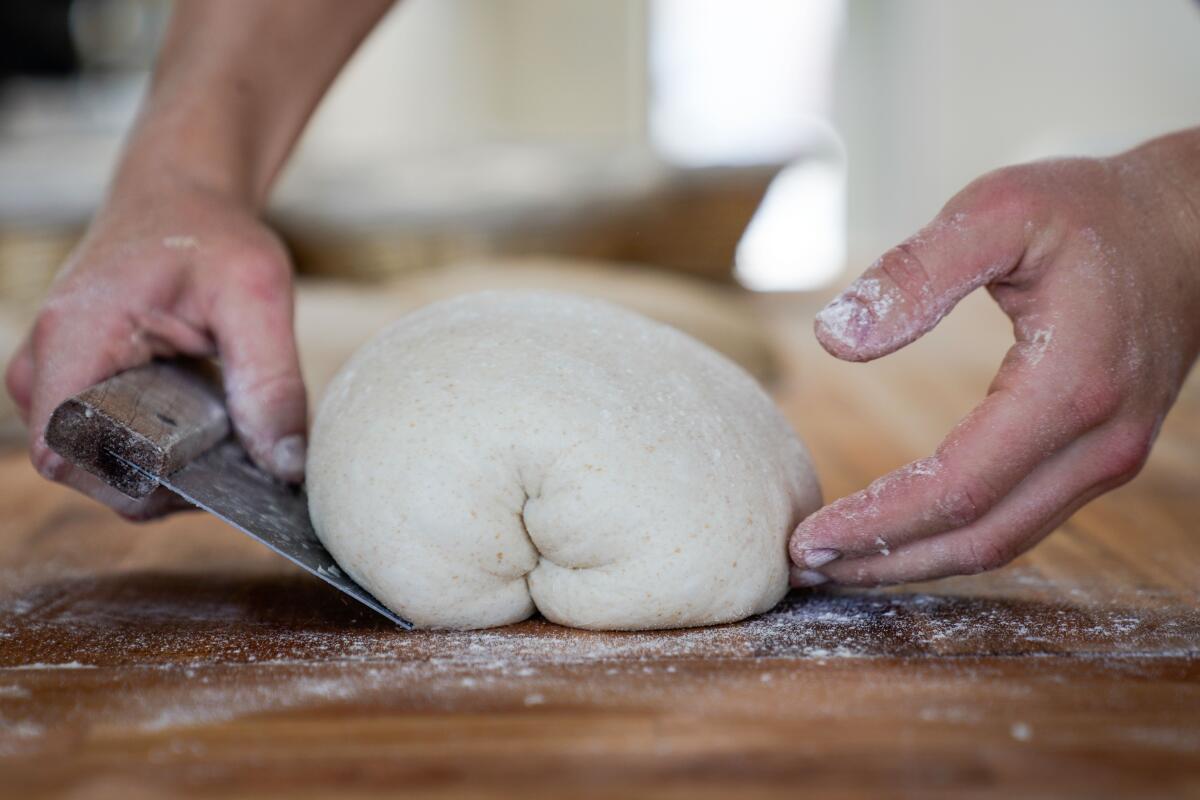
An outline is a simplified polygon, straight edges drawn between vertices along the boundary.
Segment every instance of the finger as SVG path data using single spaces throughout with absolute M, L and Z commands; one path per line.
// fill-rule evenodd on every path
M 884 255 L 816 316 L 815 333 L 822 346 L 835 357 L 851 361 L 867 361 L 904 347 L 934 327 L 958 301 L 977 288 L 1001 279 L 1020 264 L 1026 249 L 1025 215 L 1010 193 L 1001 190 L 999 181 L 965 192 L 924 229 Z
M 192 507 L 179 497 L 161 487 L 142 499 L 130 498 L 103 482 L 100 478 L 70 464 L 46 446 L 44 433 L 51 414 L 63 401 L 92 385 L 119 372 L 146 362 L 155 351 L 170 355 L 180 351 L 158 333 L 171 333 L 174 327 L 162 314 L 128 315 L 109 311 L 99 315 L 69 303 L 52 303 L 40 315 L 26 346 L 11 366 L 7 378 L 15 396 L 27 383 L 30 412 L 31 460 L 42 475 L 72 488 L 110 507 L 128 520 L 142 521 Z M 174 331 L 172 338 L 188 348 L 204 349 L 193 337 Z M 132 321 L 141 316 L 161 321 L 147 333 Z
M 843 585 L 865 586 L 927 580 L 962 574 L 973 574 L 1003 566 L 1063 524 L 1082 505 L 1132 478 L 1144 462 L 1154 435 L 1154 425 L 1126 425 L 1119 427 L 1108 426 L 1092 432 L 1051 458 L 983 518 L 974 524 L 880 554 L 832 563 L 820 570 L 793 570 L 793 583 L 812 586 L 827 580 Z
M 895 550 L 916 541 L 966 526 L 981 518 L 1051 455 L 1109 419 L 1120 402 L 1104 380 L 1092 385 L 1062 385 L 1055 376 L 1072 373 L 1062 363 L 1069 353 L 1081 352 L 1065 331 L 1056 341 L 1035 336 L 1013 345 L 987 398 L 953 429 L 932 457 L 916 461 L 875 481 L 866 489 L 843 498 L 809 516 L 797 528 L 790 541 L 790 554 L 799 567 L 818 568 L 839 558 L 853 558 Z
M 28 383 L 31 461 L 42 475 L 72 488 L 110 507 L 129 520 L 142 521 L 190 507 L 185 501 L 164 489 L 158 489 L 142 499 L 130 498 L 103 482 L 100 478 L 70 464 L 48 447 L 45 441 L 45 428 L 54 409 L 65 400 L 90 386 L 119 372 L 145 362 L 151 356 L 146 340 L 130 323 L 126 315 L 110 313 L 98 315 L 84 311 L 73 305 L 52 303 L 41 314 L 29 339 L 29 344 L 19 358 L 25 363 L 14 362 L 7 377 L 10 385 Z
M 306 449 L 307 402 L 294 337 L 290 275 L 283 260 L 282 264 L 251 265 L 240 278 L 241 284 L 225 292 L 219 302 L 214 304 L 212 325 L 223 365 L 228 408 L 234 427 L 248 452 L 258 465 L 285 481 L 296 482 L 303 480 Z
M 132 313 L 134 335 L 147 352 L 154 356 L 168 357 L 181 354 L 197 358 L 202 358 L 214 355 L 216 351 L 215 344 L 210 336 L 201 328 L 179 314 L 169 313 L 160 309 Z
M 6 388 L 16 407 L 23 422 L 28 425 L 34 376 L 33 359 L 30 343 L 27 337 L 10 361 L 5 374 Z
M 65 400 L 93 384 L 147 360 L 149 355 L 140 347 L 124 314 L 98 313 L 72 304 L 51 302 L 42 312 L 35 324 L 31 339 L 33 374 L 29 415 L 31 460 L 39 473 L 51 480 L 61 480 L 70 474 L 69 465 L 45 444 L 45 428 L 54 409 Z
M 100 478 L 68 463 L 59 475 L 59 482 L 111 508 L 127 520 L 138 522 L 154 519 L 173 512 L 193 509 L 194 507 L 177 495 L 162 487 L 157 488 L 145 497 L 138 499 L 130 498 L 102 481 Z

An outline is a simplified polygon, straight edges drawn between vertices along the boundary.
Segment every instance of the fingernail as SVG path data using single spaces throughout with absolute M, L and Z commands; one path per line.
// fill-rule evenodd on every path
M 791 582 L 792 586 L 802 588 L 818 586 L 828 582 L 828 577 L 816 571 L 807 569 L 803 570 L 793 568 L 791 571 Z
M 303 478 L 306 458 L 306 442 L 304 437 L 298 434 L 294 434 L 285 437 L 278 441 L 272 451 L 272 459 L 277 475 L 286 480 L 298 482 Z
M 38 473 L 44 478 L 51 481 L 59 481 L 66 470 L 67 462 L 55 452 L 51 450 L 46 442 L 44 432 L 37 437 L 31 448 L 31 462 Z
M 841 553 L 837 550 L 820 548 L 803 551 L 802 559 L 805 565 L 812 569 L 816 569 L 829 563 L 841 557 Z
M 35 459 L 35 467 L 38 473 L 44 478 L 51 481 L 60 481 L 66 472 L 67 466 L 67 462 L 60 456 L 48 450 L 43 455 Z
M 864 339 L 872 321 L 872 316 L 868 307 L 861 299 L 853 294 L 845 293 L 836 298 L 817 314 L 816 319 L 818 324 L 830 338 L 847 348 L 854 348 Z

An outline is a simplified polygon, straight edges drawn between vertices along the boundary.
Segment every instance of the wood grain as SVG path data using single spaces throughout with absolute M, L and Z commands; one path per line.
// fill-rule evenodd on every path
M 203 361 L 156 361 L 118 373 L 66 400 L 54 410 L 46 430 L 46 442 L 51 449 L 133 499 L 145 497 L 159 486 L 153 476 L 164 476 L 180 468 L 230 434 L 230 424 L 224 406 L 220 384 Z
M 0 461 L 0 795 L 16 797 L 383 797 L 404 791 L 424 797 L 955 797 L 1200 797 L 1200 385 L 1193 379 L 1167 422 L 1151 460 L 1137 481 L 1089 505 L 1034 551 L 998 572 L 885 591 L 796 593 L 771 614 L 735 625 L 699 630 L 617 635 L 570 631 L 537 620 L 487 633 L 400 632 L 211 518 L 196 513 L 136 527 L 36 476 L 17 452 Z M 783 343 L 787 382 L 776 392 L 783 408 L 811 445 L 828 498 L 859 488 L 881 473 L 925 454 L 982 393 L 1007 341 L 1005 322 L 982 299 L 972 299 L 929 339 L 870 366 L 842 364 L 818 352 L 808 332 L 814 304 L 790 299 L 765 306 Z

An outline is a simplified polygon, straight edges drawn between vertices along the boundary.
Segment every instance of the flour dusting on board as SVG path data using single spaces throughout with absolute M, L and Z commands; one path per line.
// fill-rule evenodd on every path
M 450 665 L 483 669 L 690 658 L 741 660 L 767 658 L 881 658 L 1046 652 L 1197 650 L 1200 617 L 1163 619 L 1117 608 L 1051 605 L 1027 601 L 918 594 L 836 594 L 794 595 L 766 614 L 735 624 L 680 630 L 641 632 L 596 632 L 570 629 L 537 620 L 506 627 L 473 631 L 404 631 L 354 605 L 336 604 L 325 616 L 314 614 L 254 620 L 252 611 L 216 590 L 211 597 L 197 592 L 151 605 L 133 606 L 81 599 L 62 611 L 24 622 L 9 633 L 35 632 L 36 640 L 8 645 L 0 653 L 0 669 L 55 669 L 137 665 L 263 663 L 289 663 L 418 660 L 431 666 Z M 315 606 L 313 595 L 325 595 L 322 587 L 289 578 L 280 583 L 280 606 Z M 236 637 L 229 633 L 231 622 L 245 626 Z
M 16 754 L 38 749 L 35 710 L 58 699 L 66 719 L 81 712 L 69 701 L 72 677 L 85 669 L 90 683 L 106 685 L 104 716 L 150 734 L 329 704 L 450 710 L 497 702 L 533 710 L 555 702 L 610 702 L 615 685 L 634 702 L 683 702 L 714 708 L 728 701 L 730 685 L 781 688 L 854 662 L 907 660 L 970 675 L 991 659 L 1044 656 L 1132 674 L 1157 658 L 1200 659 L 1200 614 L 1163 616 L 1120 607 L 1056 605 L 1026 601 L 917 594 L 821 594 L 792 596 L 770 613 L 736 624 L 676 631 L 618 633 L 571 630 L 537 620 L 503 628 L 469 632 L 403 631 L 355 604 L 331 602 L 327 590 L 307 580 L 282 576 L 267 582 L 280 603 L 268 609 L 235 599 L 227 586 L 175 588 L 165 580 L 154 602 L 132 605 L 84 583 L 68 604 L 48 595 L 0 602 L 0 697 L 0 725 L 23 735 L 0 736 L 0 751 Z M 970 709 L 929 703 L 913 709 L 920 719 L 968 719 Z M 770 692 L 759 697 L 763 709 L 739 708 L 740 713 L 770 713 Z M 132 669 L 141 673 L 136 690 L 124 677 Z

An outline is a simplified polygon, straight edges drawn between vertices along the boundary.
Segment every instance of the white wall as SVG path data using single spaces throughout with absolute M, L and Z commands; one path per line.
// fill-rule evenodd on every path
M 1200 3 L 1193 0 L 848 0 L 834 91 L 835 123 L 848 148 L 850 270 L 855 270 L 928 220 L 953 193 L 979 174 L 1005 164 L 1057 154 L 1101 154 L 1117 151 L 1155 134 L 1200 123 Z M 498 140 L 615 146 L 645 143 L 652 92 L 647 75 L 651 0 L 406 0 L 385 20 L 334 87 L 303 141 L 299 164 L 357 163 Z M 708 4 L 695 3 L 695 13 L 702 15 Z
M 299 155 L 306 159 L 327 162 L 345 158 L 359 163 L 372 152 L 392 156 L 494 140 L 543 141 L 553 143 L 617 144 L 643 140 L 645 125 L 645 0 L 404 0 L 381 23 L 336 82 L 305 135 Z
M 1200 124 L 1200 3 L 1195 0 L 845 0 L 847 11 L 833 95 L 835 124 L 848 150 L 850 270 L 855 270 L 928 220 L 951 195 L 977 175 L 1004 164 L 1055 154 L 1114 152 L 1160 132 Z M 328 169 L 496 140 L 613 146 L 645 143 L 652 91 L 648 84 L 648 20 L 653 0 L 403 0 L 374 33 L 337 82 L 303 140 L 298 164 Z M 99 194 L 113 144 L 105 140 L 103 170 L 87 147 L 45 147 L 72 185 L 76 205 L 90 205 Z M 0 147 L 0 171 L 10 187 L 26 185 L 11 176 L 44 169 L 42 151 L 28 152 L 39 136 Z M 19 207 L 55 181 L 39 175 L 29 188 L 0 193 L 0 210 Z M 133 115 L 132 95 L 123 103 L 108 102 L 121 120 Z M 726 0 L 745 9 L 746 0 Z M 693 4 L 700 14 L 708 3 Z
M 418 149 L 440 142 L 450 144 L 473 136 L 487 125 L 489 104 L 487 79 L 491 32 L 481 21 L 474 3 L 461 0 L 415 0 L 399 3 L 372 33 L 335 82 L 306 131 L 298 155 L 306 159 L 359 161 L 367 154 L 384 151 Z
M 1159 133 L 1200 124 L 1200 3 L 1185 0 L 850 0 L 847 46 L 842 55 L 837 118 L 849 151 L 851 249 L 854 269 L 928 220 L 953 193 L 979 174 L 1008 163 L 1061 154 L 1103 154 L 1118 151 Z

